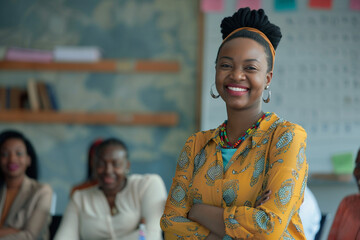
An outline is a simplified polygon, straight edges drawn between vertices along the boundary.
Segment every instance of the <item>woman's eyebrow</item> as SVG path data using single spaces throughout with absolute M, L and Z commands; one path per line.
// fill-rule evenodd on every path
M 261 62 L 257 59 L 247 59 L 243 61 L 248 62 L 253 62 L 251 61 Z
M 252 61 L 261 62 L 257 59 L 245 59 L 244 62 L 254 62 Z M 224 59 L 233 60 L 233 58 L 228 56 L 223 56 L 218 59 Z
M 223 56 L 219 58 L 222 59 L 226 59 L 233 60 L 233 58 L 227 56 Z

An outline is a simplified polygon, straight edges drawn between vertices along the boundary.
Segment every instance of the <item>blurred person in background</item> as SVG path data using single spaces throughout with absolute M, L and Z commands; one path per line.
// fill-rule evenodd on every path
M 328 240 L 342 240 L 353 239 L 360 240 L 360 193 L 356 193 L 345 197 L 340 203 L 335 216 L 328 236 Z M 360 192 L 360 150 L 359 148 L 355 162 L 355 167 L 353 173 L 354 177 L 355 177 L 359 192 Z
M 37 181 L 37 156 L 34 148 L 28 139 L 20 132 L 13 130 L 8 130 L 0 133 L 0 165 L 1 171 L 0 182 L 0 239 L 5 240 L 15 239 L 17 240 L 34 239 L 45 240 L 49 239 L 49 227 L 51 220 L 50 212 L 52 197 L 52 189 L 48 184 L 44 184 Z
M 304 201 L 301 206 L 300 209 L 299 213 L 303 226 L 305 234 L 307 240 L 314 240 L 316 235 L 318 232 L 320 228 L 320 223 L 322 215 L 317 201 L 314 195 L 310 189 L 310 188 L 306 187 L 305 189 L 304 196 Z
M 98 183 L 97 185 L 81 190 L 76 190 L 73 194 L 63 217 L 59 228 L 55 236 L 55 240 L 99 239 L 135 240 L 139 240 L 140 230 L 140 224 L 145 223 L 146 235 L 146 240 L 158 240 L 162 239 L 162 233 L 159 224 L 160 218 L 162 214 L 167 195 L 165 185 L 161 177 L 156 174 L 129 174 L 130 166 L 128 150 L 124 142 L 115 138 L 105 139 L 95 149 L 94 167 Z

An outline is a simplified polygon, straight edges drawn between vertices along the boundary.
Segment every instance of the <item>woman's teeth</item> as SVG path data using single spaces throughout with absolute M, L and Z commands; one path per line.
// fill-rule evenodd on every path
M 232 87 L 228 87 L 228 88 L 233 91 L 244 92 L 248 90 L 244 88 Z

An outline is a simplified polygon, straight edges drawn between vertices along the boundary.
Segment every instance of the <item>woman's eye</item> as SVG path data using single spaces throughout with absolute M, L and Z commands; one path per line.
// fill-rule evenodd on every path
M 221 66 L 219 67 L 227 69 L 233 67 L 229 64 L 223 63 L 219 65 Z
M 100 161 L 95 165 L 99 168 L 103 168 L 105 165 L 105 163 L 101 161 Z
M 23 153 L 25 152 L 18 152 L 15 154 L 19 157 L 26 155 Z
M 122 162 L 117 162 L 116 160 L 113 164 L 113 165 L 115 168 L 119 168 L 123 166 Z
M 257 68 L 253 66 L 248 66 L 244 68 L 251 71 L 253 70 L 257 70 Z

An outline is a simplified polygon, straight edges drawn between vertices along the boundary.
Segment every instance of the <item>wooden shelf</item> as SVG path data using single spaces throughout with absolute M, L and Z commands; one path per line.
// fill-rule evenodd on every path
M 352 174 L 344 174 L 340 175 L 332 173 L 311 173 L 309 174 L 308 185 L 314 185 L 354 185 L 355 183 L 355 179 Z
M 172 112 L 150 113 L 121 113 L 121 114 L 109 112 L 65 112 L 43 111 L 33 112 L 35 111 L 19 111 L 11 110 L 13 111 L 2 110 L 0 113 L 0 122 L 36 123 L 41 124 L 72 124 L 95 125 L 139 125 L 170 126 L 174 126 L 178 124 L 178 115 Z
M 103 60 L 96 62 L 50 62 L 46 63 L 38 62 L 30 62 L 8 61 L 0 61 L 0 70 L 38 71 L 63 71 L 86 72 L 106 72 L 110 73 L 121 72 L 134 72 L 138 73 L 155 72 L 161 73 L 164 72 L 178 72 L 180 69 L 180 64 L 176 61 L 168 61 L 164 60 L 160 61 L 144 60 Z

